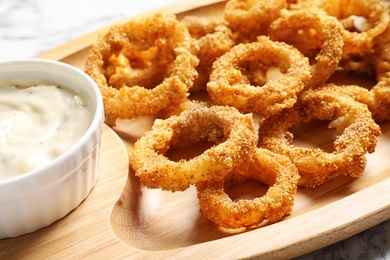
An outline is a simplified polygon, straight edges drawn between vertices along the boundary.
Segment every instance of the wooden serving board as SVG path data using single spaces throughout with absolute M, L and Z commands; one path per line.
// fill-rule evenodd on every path
M 381 124 L 382 135 L 379 139 L 376 151 L 368 156 L 368 163 L 365 174 L 362 178 L 355 179 L 346 177 L 338 178 L 316 189 L 299 189 L 292 214 L 279 222 L 246 232 L 237 232 L 222 230 L 206 219 L 200 212 L 194 188 L 174 193 L 144 188 L 128 167 L 128 156 L 126 152 L 130 152 L 135 140 L 151 127 L 153 120 L 148 117 L 128 122 L 124 122 L 113 130 L 106 127 L 103 135 L 102 164 L 100 178 L 88 198 L 76 209 L 67 216 L 50 226 L 33 233 L 15 238 L 0 240 L 0 259 L 13 258 L 24 259 L 42 258 L 103 259 L 130 258 L 135 259 L 164 259 L 168 258 L 183 259 L 232 259 L 258 257 L 263 259 L 292 258 L 326 246 L 351 236 L 380 223 L 390 218 L 390 162 L 388 158 L 390 150 L 390 123 Z M 90 46 L 99 34 L 106 32 L 107 27 L 70 42 L 39 57 L 62 61 L 83 69 L 83 65 Z M 187 14 L 207 16 L 220 14 L 224 6 L 224 1 L 200 0 L 158 10 L 164 13 L 176 13 L 179 18 Z M 313 125 L 311 129 L 302 130 L 299 134 L 306 141 L 318 145 L 327 141 L 331 142 L 327 129 L 322 125 Z M 189 156 L 203 149 L 200 147 L 186 147 L 176 153 Z M 246 183 L 235 192 L 249 192 L 258 187 L 259 183 Z M 140 16 L 150 15 L 155 11 Z

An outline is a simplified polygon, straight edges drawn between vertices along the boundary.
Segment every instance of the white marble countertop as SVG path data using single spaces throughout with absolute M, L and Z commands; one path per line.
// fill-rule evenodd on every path
M 66 42 L 114 22 L 138 13 L 151 9 L 151 6 L 156 7 L 180 1 L 181 0 L 160 0 L 156 1 L 148 0 L 143 1 L 127 0 L 55 0 L 0 0 L 0 61 L 13 59 L 34 57 Z M 322 249 L 317 250 L 301 257 L 298 259 L 390 259 L 390 220 L 383 223 L 354 236 Z

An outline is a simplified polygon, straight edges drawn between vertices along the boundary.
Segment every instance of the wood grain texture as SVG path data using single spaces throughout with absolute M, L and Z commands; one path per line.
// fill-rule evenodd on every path
M 148 189 L 142 186 L 132 171 L 127 169 L 127 155 L 124 151 L 123 144 L 128 153 L 132 150 L 134 141 L 151 127 L 153 120 L 149 118 L 142 118 L 131 122 L 124 121 L 114 129 L 121 139 L 109 129 L 105 129 L 103 140 L 103 158 L 101 177 L 90 195 L 79 207 L 66 217 L 50 226 L 31 234 L 11 239 L 0 240 L 0 259 L 12 257 L 22 259 L 32 258 L 115 259 L 125 258 L 140 259 L 163 259 L 167 258 L 184 259 L 239 259 L 260 256 L 264 259 L 281 259 L 292 258 L 331 244 L 358 233 L 390 218 L 390 163 L 389 159 L 390 145 L 390 123 L 381 124 L 383 134 L 379 139 L 376 151 L 368 156 L 368 163 L 364 177 L 356 179 L 345 177 L 340 177 L 318 188 L 310 190 L 299 189 L 293 213 L 279 222 L 250 231 L 238 233 L 221 230 L 203 216 L 199 210 L 195 190 L 191 188 L 183 192 L 174 193 Z M 42 58 L 55 59 L 82 68 L 90 46 L 99 34 L 105 32 L 107 28 L 103 29 L 80 38 L 40 56 Z M 209 1 L 190 2 L 193 4 L 170 7 L 159 11 L 177 13 L 178 17 L 189 14 L 198 15 L 219 15 L 224 5 L 222 1 Z M 306 141 L 319 146 L 323 143 L 332 141 L 327 128 L 317 125 L 311 130 L 301 129 L 299 135 Z M 189 155 L 196 150 L 202 151 L 201 147 L 186 147 L 175 152 Z M 247 183 L 239 187 L 249 193 L 258 186 L 253 183 Z M 318 133 L 313 136 L 310 132 Z M 201 8 L 193 8 L 205 5 Z

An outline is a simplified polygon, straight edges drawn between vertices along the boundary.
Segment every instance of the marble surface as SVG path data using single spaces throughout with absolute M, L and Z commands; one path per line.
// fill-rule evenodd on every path
M 0 0 L 0 61 L 21 58 L 31 58 L 89 32 L 140 12 L 150 9 L 180 1 L 181 0 L 161 0 L 157 1 L 147 0 L 143 1 L 127 0 L 55 0 Z M 298 258 L 302 260 L 311 259 L 390 259 L 390 220 L 389 220 L 354 236 L 327 247 L 307 254 Z

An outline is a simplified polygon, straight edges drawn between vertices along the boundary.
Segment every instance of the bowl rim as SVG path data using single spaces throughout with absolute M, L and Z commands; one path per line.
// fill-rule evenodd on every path
M 88 128 L 78 141 L 63 153 L 49 162 L 48 164 L 26 173 L 3 180 L 0 180 L 0 187 L 19 183 L 21 180 L 35 178 L 35 176 L 47 171 L 48 170 L 56 168 L 68 158 L 77 153 L 78 149 L 84 145 L 94 135 L 95 131 L 100 131 L 99 135 L 101 135 L 104 121 L 104 108 L 102 96 L 99 88 L 94 80 L 86 73 L 82 70 L 76 67 L 60 61 L 38 58 L 29 58 L 25 59 L 20 59 L 0 61 L 0 67 L 4 66 L 21 64 L 26 65 L 43 64 L 46 66 L 54 66 L 60 69 L 70 71 L 73 75 L 84 78 L 93 91 L 94 95 L 93 99 L 96 100 L 96 106 L 93 113 L 91 122 Z

